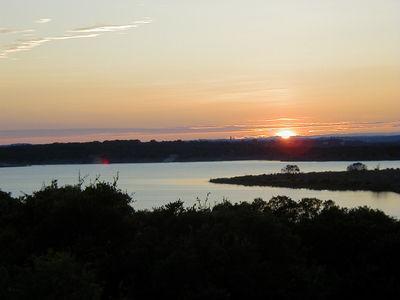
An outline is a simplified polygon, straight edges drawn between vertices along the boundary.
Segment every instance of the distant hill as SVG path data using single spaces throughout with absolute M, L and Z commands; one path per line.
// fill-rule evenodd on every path
M 40 145 L 31 145 L 27 144 L 6 146 L 0 147 L 0 166 L 46 164 L 75 164 L 153 162 L 194 161 L 250 160 L 318 161 L 328 161 L 343 160 L 347 161 L 364 160 L 400 160 L 400 135 L 395 136 L 357 136 L 323 137 L 297 137 L 286 140 L 279 138 L 228 140 L 167 141 L 158 142 L 156 141 L 144 142 L 137 140 L 120 140 L 100 142 L 74 143 L 59 143 Z

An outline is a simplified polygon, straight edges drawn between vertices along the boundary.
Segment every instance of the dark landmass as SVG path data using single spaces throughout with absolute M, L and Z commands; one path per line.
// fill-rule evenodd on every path
M 393 192 L 400 193 L 400 169 L 384 169 L 386 170 L 355 171 L 351 172 L 347 171 L 339 172 L 316 172 L 292 174 L 283 174 L 285 173 L 275 174 L 251 175 L 228 178 L 221 178 L 211 179 L 209 182 L 221 184 L 232 184 L 250 186 L 268 186 L 275 187 L 304 188 L 318 190 L 360 190 L 382 192 Z
M 42 145 L 16 145 L 0 147 L 0 167 L 45 164 L 81 164 L 104 163 L 178 162 L 197 161 L 261 160 L 306 161 L 320 161 L 395 160 L 400 159 L 400 136 L 368 136 L 366 137 L 331 137 L 309 138 L 298 137 L 285 140 L 279 138 L 232 140 L 210 140 L 188 141 L 142 142 L 138 140 L 79 143 L 58 143 Z
M 5 192 L 0 192 L 0 299 L 9 299 L 202 299 L 400 299 L 400 222 L 379 211 L 364 207 L 352 209 L 339 208 L 331 201 L 324 202 L 317 199 L 306 199 L 296 202 L 286 197 L 274 197 L 268 203 L 258 198 L 251 203 L 232 204 L 226 201 L 212 207 L 201 201 L 197 206 L 186 208 L 178 201 L 150 211 L 137 211 L 132 206 L 132 199 L 112 184 L 98 182 L 87 187 L 81 185 L 60 187 L 55 182 L 41 191 L 15 199 Z

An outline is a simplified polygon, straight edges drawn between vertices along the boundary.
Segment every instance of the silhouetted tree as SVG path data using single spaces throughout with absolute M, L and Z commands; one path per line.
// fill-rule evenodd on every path
M 281 171 L 283 172 L 281 173 L 290 174 L 295 174 L 300 173 L 300 168 L 296 165 L 286 165 Z
M 348 166 L 347 167 L 347 171 L 351 172 L 356 171 L 366 171 L 368 169 L 366 165 L 362 163 L 358 162 L 356 163 L 354 163 Z

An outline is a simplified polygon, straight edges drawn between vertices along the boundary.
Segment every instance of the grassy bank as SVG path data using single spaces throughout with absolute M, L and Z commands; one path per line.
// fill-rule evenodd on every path
M 211 179 L 209 182 L 221 184 L 232 184 L 250 186 L 270 186 L 275 187 L 304 188 L 318 190 L 360 190 L 382 192 L 386 191 L 400 193 L 400 169 L 386 169 L 384 170 L 357 171 L 351 172 L 346 171 L 340 172 L 316 172 L 292 174 L 286 174 L 282 173 L 276 174 L 251 175 L 228 178 L 221 178 Z

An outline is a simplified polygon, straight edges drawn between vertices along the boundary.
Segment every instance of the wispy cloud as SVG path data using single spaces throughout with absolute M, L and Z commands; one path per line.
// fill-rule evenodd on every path
M 68 35 L 56 37 L 43 38 L 27 40 L 21 40 L 11 45 L 7 48 L 0 51 L 0 58 L 4 58 L 8 57 L 9 54 L 19 52 L 27 51 L 31 50 L 36 47 L 43 45 L 45 43 L 53 41 L 64 40 L 76 39 L 87 38 L 93 38 L 99 36 L 99 34 L 88 34 L 84 35 Z
M 139 25 L 144 24 L 148 24 L 152 22 L 153 21 L 149 18 L 145 18 L 145 19 L 122 25 L 97 25 L 93 26 L 74 29 L 69 31 L 69 32 L 74 33 L 99 33 L 112 32 L 125 31 L 133 28 L 137 28 Z
M 42 18 L 40 19 L 35 21 L 35 23 L 39 24 L 43 24 L 48 23 L 52 21 L 52 19 L 48 18 Z
M 0 48 L 0 58 L 8 58 L 10 54 L 31 50 L 46 43 L 54 41 L 78 39 L 99 37 L 105 33 L 126 31 L 140 26 L 144 24 L 148 24 L 153 21 L 149 18 L 143 18 L 145 19 L 138 20 L 128 24 L 118 25 L 99 25 L 69 30 L 63 35 L 31 39 L 18 39 L 13 43 Z M 0 34 L 20 33 L 25 34 L 34 32 L 34 29 L 22 30 L 17 30 L 5 28 L 0 28 Z M 35 23 L 47 23 L 51 21 L 51 19 L 40 19 Z
M 28 51 L 45 43 L 51 41 L 47 38 L 40 38 L 38 39 L 24 40 L 18 41 L 15 43 L 10 45 L 4 49 L 0 50 L 0 58 L 7 58 L 9 54 L 26 51 Z
M 131 24 L 127 25 L 104 25 L 88 27 L 84 28 L 80 28 L 72 30 L 68 32 L 75 33 L 100 33 L 109 32 L 124 31 L 130 29 L 135 28 L 138 26 L 135 24 Z
M 33 29 L 25 29 L 21 30 L 8 28 L 0 28 L 0 34 L 10 34 L 31 33 L 36 31 Z
M 92 38 L 97 37 L 101 34 L 84 34 L 82 35 L 68 35 L 57 37 L 50 38 L 50 40 L 54 41 L 57 40 L 64 40 L 75 39 L 88 38 Z

